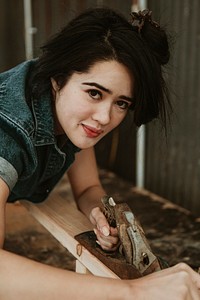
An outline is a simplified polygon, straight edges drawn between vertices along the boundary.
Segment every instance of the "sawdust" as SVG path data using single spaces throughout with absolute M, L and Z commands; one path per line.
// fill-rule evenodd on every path
M 41 225 L 29 214 L 23 206 L 18 203 L 14 204 L 7 204 L 6 213 L 6 237 L 5 241 L 4 248 L 9 251 L 29 258 L 46 264 L 65 269 L 71 270 L 75 270 L 75 260 L 73 256 Z

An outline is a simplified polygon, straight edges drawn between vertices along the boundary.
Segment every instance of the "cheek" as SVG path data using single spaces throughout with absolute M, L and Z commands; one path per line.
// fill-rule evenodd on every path
M 75 89 L 75 91 L 70 89 L 71 90 L 67 92 L 69 93 L 65 93 L 60 97 L 60 101 L 58 101 L 58 105 L 60 106 L 60 110 L 66 111 L 65 112 L 69 115 L 75 116 L 86 113 L 91 110 L 90 109 L 89 105 L 85 102 L 83 97 L 82 93 L 78 93 Z

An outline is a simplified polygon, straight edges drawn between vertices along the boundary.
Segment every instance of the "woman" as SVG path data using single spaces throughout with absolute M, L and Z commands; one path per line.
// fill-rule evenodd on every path
M 104 250 L 115 250 L 118 244 L 117 229 L 109 226 L 101 210 L 100 198 L 106 193 L 99 180 L 93 146 L 105 135 L 120 124 L 129 111 L 133 111 L 135 124 L 139 126 L 159 117 L 165 122 L 167 108 L 169 104 L 161 68 L 169 61 L 169 53 L 167 36 L 157 23 L 153 22 L 149 11 L 132 14 L 132 22 L 128 22 L 121 16 L 109 9 L 95 9 L 86 12 L 73 20 L 44 46 L 42 54 L 38 59 L 26 62 L 0 75 L 0 198 L 1 246 L 4 240 L 5 206 L 7 201 L 12 202 L 22 198 L 35 202 L 43 201 L 61 177 L 67 171 L 76 203 L 81 211 L 85 213 L 95 227 L 98 242 Z M 68 271 L 60 270 L 21 258 L 5 251 L 0 250 L 0 299 L 7 299 L 143 299 L 168 299 L 199 299 L 200 280 L 198 275 L 186 265 L 182 264 L 143 278 L 131 281 L 119 281 L 76 274 Z

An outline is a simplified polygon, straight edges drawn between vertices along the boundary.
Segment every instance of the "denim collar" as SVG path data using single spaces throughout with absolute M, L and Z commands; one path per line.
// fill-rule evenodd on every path
M 13 127 L 20 128 L 22 133 L 23 132 L 31 137 L 34 132 L 34 125 L 31 112 L 26 102 L 25 95 L 25 87 L 26 75 L 29 69 L 30 63 L 25 62 L 12 69 L 0 74 L 0 112 L 2 120 L 7 120 Z
M 34 137 L 35 141 L 35 145 L 40 146 L 45 144 L 51 144 L 55 143 L 54 122 L 52 110 L 51 105 L 51 94 L 49 93 L 50 94 L 46 94 L 39 99 L 34 99 L 32 102 L 32 107 L 33 113 L 35 120 L 35 132 Z

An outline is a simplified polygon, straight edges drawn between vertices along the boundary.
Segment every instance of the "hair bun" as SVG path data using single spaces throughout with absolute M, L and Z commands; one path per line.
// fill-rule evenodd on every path
M 158 62 L 160 65 L 164 65 L 168 63 L 170 55 L 169 49 L 168 40 L 166 33 L 160 26 L 158 23 L 152 20 L 152 11 L 145 9 L 145 10 L 137 12 L 132 12 L 131 15 L 132 18 L 130 22 L 133 27 L 134 30 L 138 32 L 138 33 L 141 37 L 146 43 L 156 58 Z

